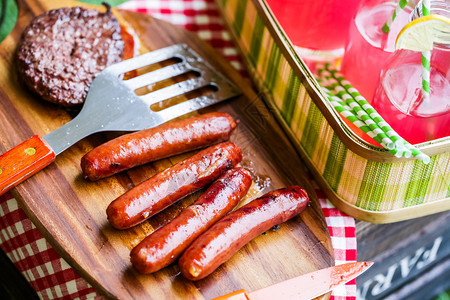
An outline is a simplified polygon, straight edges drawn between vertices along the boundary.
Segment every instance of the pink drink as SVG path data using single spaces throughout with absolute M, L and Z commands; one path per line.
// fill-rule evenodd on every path
M 394 2 L 372 1 L 366 1 L 368 5 L 363 5 L 358 11 L 355 18 L 350 24 L 349 35 L 342 63 L 341 71 L 344 75 L 361 94 L 370 102 L 375 91 L 381 70 L 385 63 L 391 56 L 395 49 L 395 41 L 397 36 L 400 31 L 408 22 L 409 13 L 412 11 L 407 7 L 399 13 L 394 21 L 388 34 L 382 32 L 382 28 L 385 23 L 392 15 L 396 5 Z
M 448 136 L 450 131 L 450 48 L 439 48 L 435 47 L 432 51 L 430 74 L 430 87 L 431 91 L 429 102 L 423 102 L 421 92 L 421 53 L 407 50 L 397 51 L 394 57 L 387 63 L 385 68 L 382 72 L 382 76 L 372 103 L 374 107 L 399 135 L 409 142 L 414 144 Z
M 344 1 L 328 0 L 266 0 L 269 6 L 277 19 L 294 45 L 313 50 L 328 50 L 343 49 L 347 35 L 350 21 L 358 6 L 360 0 L 348 0 Z

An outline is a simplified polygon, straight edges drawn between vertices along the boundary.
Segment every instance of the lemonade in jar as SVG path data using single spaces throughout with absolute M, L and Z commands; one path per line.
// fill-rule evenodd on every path
M 412 21 L 400 32 L 397 42 L 398 47 L 405 48 L 396 51 L 394 56 L 390 59 L 381 72 L 381 77 L 373 101 L 372 105 L 383 117 L 397 133 L 411 143 L 415 144 L 446 137 L 450 135 L 450 2 L 445 0 L 431 0 L 430 15 L 422 17 L 422 4 L 418 4 L 412 16 Z M 427 47 L 421 45 L 433 37 L 434 41 L 432 44 L 431 55 L 429 59 L 429 70 L 423 68 L 424 60 L 422 52 Z M 424 96 L 423 89 L 424 81 L 423 72 L 425 72 L 429 87 L 429 92 Z
M 395 47 L 396 38 L 401 29 L 408 23 L 409 15 L 412 10 L 404 1 L 404 7 L 396 11 L 396 16 L 392 22 L 393 15 L 398 3 L 393 0 L 363 0 L 354 18 L 351 23 L 341 67 L 341 71 L 344 75 L 360 93 L 363 96 L 370 102 L 375 91 L 382 67 L 393 54 Z M 386 23 L 391 20 L 389 27 L 386 30 Z

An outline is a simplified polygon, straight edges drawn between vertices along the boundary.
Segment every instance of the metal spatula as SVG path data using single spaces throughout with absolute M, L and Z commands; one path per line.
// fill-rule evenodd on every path
M 83 138 L 93 133 L 104 131 L 135 131 L 157 126 L 172 119 L 219 102 L 239 94 L 239 89 L 200 58 L 194 51 L 183 44 L 179 44 L 147 53 L 143 55 L 109 66 L 96 76 L 91 85 L 82 110 L 73 120 L 42 138 L 38 134 L 0 156 L 0 195 L 12 188 L 48 165 L 55 160 L 56 156 Z M 206 86 L 214 87 L 213 92 L 174 105 L 160 111 L 155 111 L 150 108 L 154 104 Z M 193 71 L 198 76 L 140 96 L 136 94 L 134 90 Z M 169 60 L 174 58 L 179 62 L 127 80 L 122 79 L 123 74 L 151 65 Z

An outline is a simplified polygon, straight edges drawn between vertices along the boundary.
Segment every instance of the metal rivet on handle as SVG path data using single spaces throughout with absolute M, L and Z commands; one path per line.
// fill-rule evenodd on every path
M 36 149 L 34 148 L 27 148 L 25 151 L 26 154 L 29 155 L 34 155 L 36 153 Z

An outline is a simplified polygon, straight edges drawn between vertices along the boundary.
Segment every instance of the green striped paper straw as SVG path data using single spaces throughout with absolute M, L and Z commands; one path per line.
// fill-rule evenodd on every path
M 328 70 L 322 70 L 320 76 L 324 76 L 328 81 L 332 85 L 325 86 L 335 92 L 335 95 L 339 97 L 345 101 L 356 114 L 377 136 L 377 138 L 373 138 L 385 148 L 389 150 L 395 149 L 395 143 L 379 126 L 364 109 L 347 91 L 338 81 L 333 78 Z
M 405 8 L 408 3 L 408 0 L 399 0 L 391 18 L 389 18 L 383 26 L 382 29 L 383 32 L 387 34 L 390 30 L 392 24 L 396 18 L 399 13 Z
M 422 75 L 422 89 L 421 91 L 424 104 L 428 104 L 430 100 L 429 101 L 430 95 L 430 69 L 431 51 L 425 51 L 421 53 Z M 426 16 L 430 14 L 430 0 L 422 0 L 422 16 Z
M 368 126 L 363 122 L 361 120 L 358 116 L 353 113 L 351 108 L 344 103 L 340 98 L 332 94 L 326 87 L 322 87 L 322 91 L 326 94 L 328 99 L 332 105 L 340 114 L 346 118 L 380 144 L 384 144 L 383 143 L 379 136 L 371 130 L 369 126 Z M 384 147 L 386 149 L 391 153 L 398 158 L 404 156 L 409 158 L 411 154 L 411 151 L 409 151 L 405 148 L 399 149 L 401 148 L 388 149 Z M 321 84 L 326 84 L 324 80 L 318 79 Z
M 389 138 L 394 142 L 395 146 L 399 147 L 403 147 L 403 140 L 389 125 L 378 113 L 366 100 L 341 74 L 337 72 L 331 72 L 333 78 L 337 80 L 338 84 L 344 87 L 347 92 L 353 97 L 364 110 Z
M 334 88 L 325 78 L 321 78 L 317 81 L 322 84 L 322 90 L 324 91 L 333 107 L 340 113 L 349 120 L 356 126 L 380 144 L 385 148 L 389 150 L 395 154 L 397 154 L 395 147 L 387 147 L 387 143 L 391 143 L 393 145 L 392 141 L 388 140 L 383 140 L 386 136 L 378 134 L 375 132 L 377 128 L 374 126 L 370 126 L 361 120 L 360 115 L 355 115 L 352 108 L 346 104 L 347 103 L 337 96 L 332 94 L 327 87 Z M 363 115 L 363 119 L 367 115 L 364 111 L 359 112 Z M 348 95 L 343 94 L 339 96 L 344 98 L 348 98 Z M 321 74 L 324 74 L 323 69 Z M 373 122 L 368 122 L 371 124 Z
M 422 0 L 422 16 L 425 16 L 430 14 L 430 6 L 431 8 L 430 0 Z
M 414 157 L 419 160 L 427 164 L 431 161 L 430 157 L 422 152 L 418 149 L 412 145 L 405 141 L 405 148 L 409 149 Z
M 430 69 L 431 51 L 425 51 L 421 53 L 422 74 L 422 95 L 424 103 L 429 103 L 430 93 Z
M 335 102 L 341 106 L 345 109 L 349 110 L 351 113 L 351 109 L 341 98 L 337 97 L 331 93 L 331 91 L 325 86 L 328 86 L 329 85 L 327 81 L 323 78 L 316 78 L 317 82 L 321 85 L 321 89 L 327 96 L 329 101 Z
M 376 141 L 380 144 L 392 154 L 398 158 L 403 157 L 409 158 L 412 153 L 411 149 L 415 149 L 414 156 L 422 161 L 422 157 L 426 158 L 427 156 L 411 145 L 399 136 L 396 143 L 395 143 L 393 148 L 388 148 L 384 141 L 381 139 L 380 135 L 375 133 L 369 129 L 359 126 L 361 124 L 355 123 L 353 119 L 347 118 L 360 128 Z M 340 110 L 351 109 L 350 107 L 345 108 L 341 106 L 339 108 Z M 358 119 L 359 115 L 352 115 Z M 405 143 L 409 145 L 409 147 L 404 147 Z M 335 102 L 339 105 L 338 101 L 333 101 Z M 361 112 L 363 115 L 365 113 Z M 337 110 L 341 113 L 341 111 Z M 420 155 L 417 157 L 415 156 Z
M 358 116 L 357 116 L 352 112 L 351 108 L 346 105 L 339 97 L 335 96 L 325 88 L 322 88 L 322 91 L 326 94 L 328 99 L 331 104 L 340 114 L 346 118 L 371 137 L 373 138 L 377 135 L 370 129 L 370 127 L 360 120 Z
M 348 98 L 349 93 L 355 102 L 357 102 L 365 109 L 374 110 L 369 115 L 379 121 L 381 120 L 381 127 L 391 135 L 390 137 L 395 139 L 395 145 L 394 149 L 389 149 L 385 148 L 397 157 L 404 157 L 408 158 L 412 155 L 426 164 L 430 162 L 430 158 L 425 154 L 399 136 L 378 114 L 349 82 L 336 70 L 332 68 L 331 64 L 328 63 L 324 64 L 317 64 L 318 73 L 320 77 L 317 82 L 326 87 L 322 87 L 329 100 L 333 102 L 332 106 L 339 106 L 339 110 L 353 109 L 348 106 L 343 105 L 343 103 L 348 103 L 341 100 L 338 96 Z M 361 128 L 361 123 L 352 122 L 379 143 L 383 145 L 380 141 L 380 137 L 366 127 Z M 357 118 L 365 114 L 362 113 L 355 115 L 351 112 L 348 114 Z M 343 115 L 348 113 L 344 113 L 339 112 Z M 343 87 L 345 83 L 346 88 Z M 337 96 L 332 93 L 333 91 Z M 352 120 L 356 121 L 353 117 Z
M 356 89 L 347 81 L 343 75 L 339 73 L 336 69 L 332 69 L 331 64 L 325 64 L 325 69 L 329 71 L 331 75 L 337 82 L 340 85 L 348 92 L 359 105 L 371 118 L 393 142 L 397 145 L 402 145 L 402 139 L 376 111 Z
M 361 121 L 361 119 L 352 112 L 350 107 L 340 104 L 343 102 L 338 97 L 333 95 L 329 92 L 326 92 L 326 90 L 323 91 L 327 94 L 328 99 L 333 107 L 343 116 L 346 118 L 356 126 L 359 128 L 369 136 L 381 144 L 382 142 L 377 134 L 374 133 L 365 123 Z

